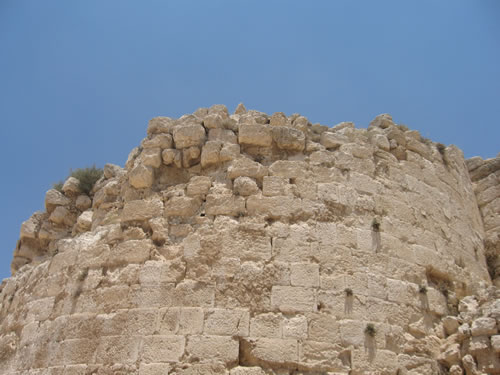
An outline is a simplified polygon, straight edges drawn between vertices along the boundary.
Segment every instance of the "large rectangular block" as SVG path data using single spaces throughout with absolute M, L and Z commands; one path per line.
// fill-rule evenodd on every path
M 215 292 L 215 288 L 213 285 L 193 280 L 184 280 L 184 281 L 176 285 L 173 295 L 173 306 L 204 307 L 212 307 L 214 304 Z
M 226 309 L 207 309 L 205 313 L 204 333 L 211 335 L 247 336 L 249 332 L 249 314 L 248 310 L 238 309 L 234 309 L 230 310 Z
M 269 313 L 262 313 L 264 314 L 259 314 L 253 317 L 250 322 L 250 336 L 255 337 L 280 338 L 282 337 L 282 329 L 283 317 L 281 314 Z
M 242 363 L 246 365 L 256 365 L 261 363 L 265 363 L 287 367 L 294 367 L 298 361 L 298 344 L 297 340 L 291 339 L 249 338 L 242 341 L 241 344 L 242 345 L 241 352 L 244 354 Z
M 185 345 L 185 336 L 165 335 L 155 335 L 153 336 L 145 336 L 143 342 L 142 355 L 141 360 L 147 363 L 176 362 L 180 360 L 184 353 Z
M 290 268 L 291 272 L 291 286 L 314 287 L 319 287 L 319 264 L 313 263 L 292 263 Z
M 118 265 L 134 263 L 143 263 L 149 259 L 150 253 L 153 246 L 150 240 L 131 240 L 120 243 L 111 249 L 108 260 L 108 264 L 113 265 Z
M 314 341 L 335 342 L 340 342 L 339 325 L 336 319 L 333 315 L 322 313 L 318 313 L 309 315 L 309 324 L 308 335 L 309 339 Z
M 141 337 L 106 336 L 108 337 L 101 337 L 97 348 L 96 359 L 96 363 L 101 364 L 108 364 L 121 363 L 128 364 L 135 363 L 138 359 Z
M 301 287 L 285 286 L 273 286 L 271 294 L 271 304 L 273 308 L 276 308 L 283 312 L 295 312 L 316 311 L 317 309 L 314 289 Z
M 305 340 L 299 344 L 299 358 L 300 366 L 312 371 L 349 371 L 350 369 L 348 366 L 343 364 L 342 360 L 339 356 L 340 353 L 344 348 L 337 344 L 326 342 L 320 342 Z
M 92 363 L 95 350 L 97 346 L 97 338 L 92 339 L 71 339 L 63 341 L 60 346 L 60 350 L 63 352 L 64 364 L 68 365 L 75 364 L 83 364 Z
M 229 336 L 189 336 L 187 340 L 186 353 L 191 356 L 201 359 L 208 359 L 217 360 L 229 364 L 237 363 L 239 352 L 239 341 Z
M 204 317 L 204 313 L 202 308 L 192 307 L 184 307 L 180 308 L 179 315 L 179 334 L 201 334 L 203 330 Z
M 153 308 L 140 309 L 120 310 L 112 314 L 102 314 L 97 316 L 96 319 L 97 323 L 101 330 L 101 335 L 106 336 L 110 336 L 121 335 L 125 336 L 152 335 L 155 331 L 157 326 L 158 310 Z

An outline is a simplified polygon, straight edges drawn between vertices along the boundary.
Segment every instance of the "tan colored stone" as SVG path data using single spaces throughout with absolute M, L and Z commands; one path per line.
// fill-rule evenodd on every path
M 245 196 L 247 196 L 255 194 L 259 191 L 259 189 L 254 179 L 253 179 L 249 177 L 238 177 L 234 180 L 233 185 L 234 193 L 238 195 Z M 264 181 L 265 179 L 267 177 L 264 177 Z
M 266 167 L 245 157 L 240 157 L 232 162 L 228 170 L 228 176 L 230 179 L 234 179 L 238 177 L 244 176 L 258 179 L 263 177 L 269 173 Z
M 170 198 L 165 204 L 165 216 L 178 216 L 185 217 L 194 216 L 197 212 L 201 206 L 201 202 L 199 198 L 195 198 L 183 196 Z
M 146 148 L 141 152 L 140 159 L 143 165 L 148 166 L 155 168 L 159 168 L 160 167 L 162 163 L 161 148 L 157 147 L 153 147 L 155 148 Z
M 173 137 L 176 149 L 181 149 L 190 147 L 195 146 L 202 146 L 205 141 L 206 136 L 205 129 L 200 125 L 193 124 L 191 125 L 180 125 L 175 127 L 173 131 Z
M 45 199 L 45 204 L 46 210 L 48 213 L 52 213 L 52 212 L 56 207 L 61 206 L 66 206 L 70 204 L 70 199 L 66 197 L 61 193 L 55 189 L 51 189 L 46 192 Z
M 290 127 L 282 126 L 272 127 L 272 135 L 273 139 L 277 146 L 281 149 L 293 151 L 300 151 L 304 150 L 305 146 L 305 137 L 304 133 L 300 130 Z
M 138 189 L 141 189 L 151 187 L 154 181 L 154 172 L 152 167 L 139 164 L 133 168 L 130 172 L 129 177 L 129 181 L 132 186 Z
M 255 125 L 240 125 L 238 133 L 239 133 L 238 138 L 239 143 L 242 144 L 256 146 L 267 147 L 271 146 L 272 142 L 271 128 L 266 125 L 253 124 Z
M 142 200 L 137 200 L 126 202 L 124 206 L 123 210 L 121 214 L 121 222 L 138 221 L 144 221 L 156 217 L 161 217 L 163 214 L 163 202 L 158 198 L 152 198 L 154 199 Z

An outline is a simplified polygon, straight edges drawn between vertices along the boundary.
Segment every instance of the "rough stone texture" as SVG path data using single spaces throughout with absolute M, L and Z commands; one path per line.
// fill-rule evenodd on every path
M 232 116 L 221 104 L 175 119 L 160 116 L 149 122 L 146 138 L 130 153 L 125 169 L 108 164 L 103 176 L 89 195 L 80 195 L 73 180 L 61 191 L 49 190 L 46 195 L 46 212 L 38 212 L 22 224 L 12 263 L 12 276 L 0 284 L 0 373 L 9 375 L 32 374 L 161 374 L 292 375 L 500 374 L 500 323 L 499 176 L 500 158 L 464 160 L 461 151 L 453 146 L 444 147 L 421 138 L 419 133 L 395 124 L 388 114 L 378 116 L 367 129 L 356 129 L 352 123 L 342 123 L 332 128 L 310 122 L 303 116 L 277 112 L 271 116 L 239 106 Z

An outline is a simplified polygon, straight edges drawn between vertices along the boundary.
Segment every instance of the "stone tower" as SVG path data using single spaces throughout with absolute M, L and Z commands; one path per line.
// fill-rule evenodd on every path
M 161 117 L 150 120 L 146 138 L 130 154 L 124 168 L 108 164 L 90 193 L 83 195 L 78 181 L 70 177 L 61 190 L 48 190 L 45 201 L 46 212 L 37 212 L 23 224 L 12 264 L 12 277 L 3 281 L 0 293 L 0 373 L 12 375 L 162 374 L 291 375 L 431 374 L 500 374 L 500 296 L 497 288 L 500 284 L 500 158 L 465 160 L 459 148 L 433 143 L 403 125 L 396 125 L 388 114 L 377 116 L 367 129 L 357 129 L 347 121 L 332 128 L 309 122 L 304 116 L 248 111 L 241 104 L 231 116 L 224 105 L 216 105 L 176 119 Z

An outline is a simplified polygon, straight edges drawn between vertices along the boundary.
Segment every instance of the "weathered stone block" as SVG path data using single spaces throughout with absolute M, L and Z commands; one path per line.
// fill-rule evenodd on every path
M 319 264 L 311 263 L 291 263 L 291 286 L 314 287 L 319 287 Z
M 125 363 L 129 364 L 137 362 L 139 355 L 140 337 L 134 337 L 124 340 L 124 337 L 120 336 L 105 336 L 99 338 L 99 342 L 96 353 L 96 363 L 104 364 Z
M 304 133 L 300 130 L 290 127 L 281 126 L 277 127 L 272 127 L 272 136 L 278 148 L 286 150 L 295 151 L 300 151 L 304 150 L 305 146 L 305 137 Z
M 248 310 L 234 309 L 235 310 L 223 309 L 209 309 L 205 311 L 204 332 L 209 335 L 217 335 L 224 336 L 222 335 L 235 336 L 248 336 L 249 330 L 249 314 Z
M 239 134 L 238 139 L 240 144 L 267 147 L 271 146 L 272 142 L 272 138 L 271 129 L 269 126 L 265 125 L 253 124 L 255 125 L 244 124 L 246 125 L 240 125 L 238 132 Z
M 259 314 L 253 317 L 250 322 L 250 336 L 255 337 L 282 338 L 282 327 L 283 317 L 281 314 L 271 313 L 262 313 L 264 314 Z
M 176 216 L 187 217 L 195 215 L 199 209 L 201 205 L 201 200 L 197 197 L 177 196 L 169 199 L 165 204 L 165 210 L 164 212 L 165 216 Z
M 147 363 L 170 362 L 178 362 L 184 353 L 185 343 L 185 336 L 169 336 L 155 335 L 153 336 L 148 336 L 144 337 L 142 351 L 141 360 Z
M 316 311 L 317 306 L 316 305 L 314 289 L 300 287 L 276 286 L 272 286 L 271 301 L 272 307 L 278 309 L 283 312 L 299 312 Z
M 195 146 L 201 146 L 205 141 L 206 135 L 204 127 L 200 125 L 194 124 L 189 125 L 180 125 L 175 127 L 173 131 L 173 137 L 176 149 L 180 149 Z
M 191 356 L 201 359 L 209 358 L 213 360 L 218 360 L 228 365 L 237 363 L 239 354 L 239 341 L 229 336 L 190 336 L 187 341 L 186 349 L 186 353 Z
M 136 221 L 142 221 L 147 220 L 151 218 L 163 216 L 163 212 L 164 206 L 162 200 L 158 198 L 151 198 L 153 199 L 144 200 L 144 199 L 125 202 L 123 210 L 121 214 L 121 222 Z

